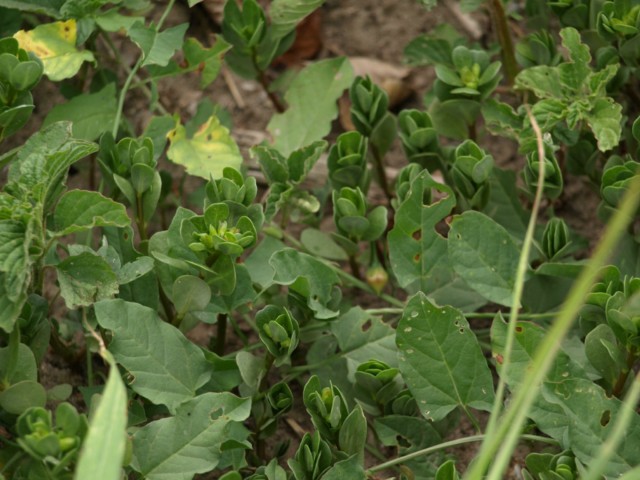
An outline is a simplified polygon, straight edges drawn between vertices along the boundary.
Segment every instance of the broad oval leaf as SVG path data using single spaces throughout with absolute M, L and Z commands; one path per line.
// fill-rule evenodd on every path
M 119 289 L 116 275 L 106 260 L 100 256 L 85 252 L 78 255 L 70 256 L 58 264 L 56 268 L 60 285 L 61 295 L 64 299 L 67 307 L 71 309 L 83 306 L 89 306 L 98 301 L 110 298 L 117 294 Z
M 237 145 L 229 133 L 228 129 L 222 125 L 217 117 L 213 115 L 199 129 L 192 138 L 187 138 L 186 128 L 178 121 L 175 128 L 168 135 L 170 146 L 167 153 L 168 158 L 173 162 L 184 166 L 190 174 L 199 176 L 207 180 L 221 178 L 224 168 L 229 167 L 239 170 L 242 162 L 242 157 Z
M 423 415 L 428 419 L 435 421 L 440 420 L 457 407 L 465 409 L 469 407 L 487 411 L 491 410 L 494 397 L 493 383 L 491 373 L 475 336 L 461 312 L 449 306 L 439 307 L 432 304 L 423 293 L 418 293 L 409 300 L 397 329 L 396 342 L 399 350 L 400 370 Z
M 125 368 L 133 378 L 130 385 L 134 391 L 157 404 L 165 404 L 172 413 L 182 403 L 194 397 L 197 390 L 208 381 L 211 375 L 210 367 L 201 350 L 187 339 L 178 329 L 160 319 L 156 311 L 143 306 L 117 299 L 102 301 L 95 305 L 96 320 L 103 328 L 113 331 L 113 339 L 108 348 L 117 362 Z
M 454 269 L 473 289 L 492 302 L 507 306 L 511 305 L 512 296 L 520 252 L 514 240 L 504 228 L 484 214 L 473 211 L 468 211 L 453 219 L 448 237 L 448 254 Z
M 353 79 L 353 69 L 347 58 L 342 57 L 317 62 L 305 68 L 294 79 L 284 97 L 289 107 L 284 113 L 274 115 L 267 127 L 274 139 L 274 146 L 283 156 L 287 157 L 295 150 L 322 138 L 329 133 L 333 119 L 338 115 L 337 101 L 345 89 L 349 87 Z M 322 91 L 322 95 L 317 94 Z
M 98 92 L 82 94 L 74 97 L 67 102 L 55 105 L 50 111 L 43 123 L 43 128 L 57 121 L 72 121 L 72 131 L 74 139 L 95 140 L 103 133 L 111 130 L 116 115 L 117 107 L 115 83 L 110 83 Z
M 57 205 L 54 215 L 55 236 L 62 236 L 96 227 L 112 226 L 119 227 L 126 227 L 131 223 L 124 206 L 94 191 L 72 190 L 63 195 Z
M 174 417 L 154 421 L 136 432 L 133 439 L 134 456 L 131 466 L 149 480 L 191 480 L 195 474 L 207 472 L 215 468 L 219 461 L 221 446 L 229 437 L 229 428 L 232 424 L 244 421 L 250 414 L 251 400 L 240 398 L 226 393 L 207 393 L 191 399 L 178 407 Z
M 20 30 L 13 36 L 20 42 L 20 47 L 37 55 L 43 62 L 45 74 L 53 81 L 58 81 L 72 77 L 78 72 L 83 62 L 88 61 L 94 61 L 94 55 L 89 51 L 81 51 L 76 48 L 77 29 L 75 19 L 62 22 L 57 22 L 40 25 L 29 31 Z

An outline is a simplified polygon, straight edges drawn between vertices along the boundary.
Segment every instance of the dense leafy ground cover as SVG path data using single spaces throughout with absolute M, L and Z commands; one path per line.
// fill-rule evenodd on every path
M 461 9 L 489 13 L 492 35 L 473 43 L 446 23 L 409 43 L 404 50 L 408 64 L 432 67 L 437 77 L 418 108 L 390 109 L 388 93 L 368 77 L 357 76 L 348 57 L 325 58 L 285 72 L 272 83 L 273 62 L 294 45 L 298 24 L 324 4 L 322 0 L 227 1 L 215 39 L 208 45 L 191 35 L 188 23 L 166 26 L 176 0 L 154 6 L 147 0 L 0 0 L 0 166 L 4 174 L 0 199 L 0 479 L 176 479 L 209 478 L 268 480 L 519 478 L 556 479 L 640 478 L 639 358 L 640 292 L 638 67 L 640 60 L 640 2 L 584 0 L 538 2 L 462 1 Z M 198 76 L 202 89 L 214 81 L 222 67 L 263 87 L 273 105 L 267 139 L 244 156 L 235 141 L 228 112 L 208 100 L 189 119 L 170 114 L 158 99 L 166 79 Z M 562 216 L 569 180 L 579 178 L 600 197 L 593 213 L 607 227 L 588 239 L 571 230 Z M 41 128 L 20 145 L 11 140 L 24 133 L 40 98 L 32 92 L 45 76 L 67 99 L 49 110 Z M 486 145 L 505 139 L 518 143 L 519 172 L 498 166 Z M 82 373 L 81 384 L 56 383 L 46 376 L 46 364 L 60 358 Z M 140 132 L 126 114 L 127 101 L 142 92 L 150 118 Z M 386 168 L 394 143 L 401 145 L 405 156 L 396 176 Z M 331 129 L 347 94 L 350 131 Z M 87 177 L 80 189 L 65 187 L 72 169 Z M 471 462 L 459 455 L 462 445 L 472 445 Z M 264 185 L 249 170 L 257 163 Z M 198 0 L 188 0 L 188 8 L 202 8 Z

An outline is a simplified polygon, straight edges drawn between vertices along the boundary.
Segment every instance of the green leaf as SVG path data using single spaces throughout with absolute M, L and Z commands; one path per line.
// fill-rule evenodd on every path
M 115 361 L 107 354 L 106 358 L 110 366 L 109 375 L 97 408 L 91 417 L 88 432 L 83 442 L 74 476 L 75 480 L 91 479 L 100 480 L 119 480 L 122 476 L 122 465 L 124 457 L 127 438 L 127 394 Z
M 36 407 L 44 407 L 47 400 L 47 396 L 44 387 L 35 381 L 25 380 L 13 384 L 3 390 L 0 394 L 0 408 L 10 414 L 19 415 L 29 408 Z
M 528 222 L 528 216 L 521 203 L 518 197 L 517 184 L 515 172 L 494 167 L 490 179 L 490 195 L 489 200 L 482 212 L 501 225 L 512 235 L 517 238 L 523 237 L 526 231 Z
M 121 30 L 128 32 L 134 24 L 144 21 L 144 17 L 139 16 L 125 15 L 118 13 L 118 8 L 114 8 L 104 12 L 102 12 L 94 18 L 96 23 L 102 30 L 109 32 L 117 32 Z
M 189 311 L 199 311 L 204 310 L 211 300 L 211 290 L 208 284 L 203 280 L 198 277 L 191 275 L 184 275 L 176 279 L 173 286 L 173 292 L 172 297 L 178 318 L 183 318 Z
M 316 62 L 307 67 L 296 76 L 285 95 L 285 99 L 289 107 L 284 113 L 274 115 L 269 123 L 267 128 L 274 138 L 274 146 L 280 153 L 286 157 L 295 150 L 323 138 L 329 133 L 333 119 L 338 115 L 338 111 L 336 102 L 343 92 L 351 83 L 353 79 L 353 70 L 348 60 L 343 57 Z M 322 91 L 322 95 L 317 94 Z
M 367 477 L 363 469 L 361 460 L 359 460 L 358 455 L 354 455 L 346 459 L 339 461 L 328 470 L 321 476 L 321 480 L 343 480 L 347 479 L 352 480 L 365 480 Z
M 620 412 L 622 403 L 618 398 L 608 396 L 602 388 L 591 381 L 579 378 L 569 378 L 559 383 L 545 383 L 542 389 L 544 399 L 554 405 L 560 407 L 567 424 L 567 432 L 562 438 L 558 438 L 564 448 L 570 448 L 580 461 L 588 465 L 597 457 L 612 429 Z M 640 416 L 634 412 L 625 428 L 625 432 L 619 444 L 608 461 L 604 474 L 610 478 L 618 477 L 640 463 Z M 540 427 L 545 432 L 544 426 Z
M 239 170 L 242 163 L 242 157 L 237 145 L 229 133 L 228 129 L 222 125 L 217 117 L 213 115 L 199 129 L 191 138 L 187 138 L 186 129 L 178 122 L 174 130 L 169 132 L 170 146 L 166 156 L 173 162 L 184 166 L 191 175 L 196 175 L 208 180 L 222 178 L 224 168 L 229 167 Z
M 487 216 L 481 213 L 473 211 L 468 211 L 463 214 L 454 218 L 452 222 L 448 238 L 448 247 L 449 257 L 454 269 L 471 287 L 490 301 L 507 306 L 511 305 L 511 300 L 519 257 L 519 249 L 513 239 L 505 229 Z
M 0 6 L 5 8 L 18 10 L 31 13 L 43 14 L 54 18 L 58 18 L 60 9 L 66 0 L 0 0 Z
M 250 413 L 251 400 L 239 398 L 229 393 L 206 393 L 190 400 L 177 407 L 174 417 L 166 418 L 152 422 L 135 433 L 133 440 L 134 457 L 131 466 L 149 480 L 191 480 L 196 473 L 205 473 L 215 468 L 219 461 L 223 442 L 227 440 L 229 429 L 232 423 L 241 422 L 247 419 Z
M 29 31 L 20 30 L 14 36 L 19 42 L 21 48 L 34 53 L 42 60 L 44 67 L 44 73 L 53 81 L 58 81 L 73 77 L 79 70 L 85 61 L 94 61 L 94 55 L 89 51 L 85 50 L 81 51 L 76 48 L 77 33 L 75 20 L 71 19 L 64 22 L 57 22 L 40 25 Z
M 11 332 L 27 297 L 27 289 L 31 279 L 31 268 L 32 262 L 29 252 L 29 247 L 32 241 L 32 222 L 25 223 L 12 220 L 2 220 L 0 224 L 0 327 L 7 332 Z
M 225 41 L 222 36 L 216 34 L 216 40 L 214 45 L 209 48 L 204 47 L 196 38 L 188 38 L 185 42 L 183 48 L 185 58 L 191 67 L 197 67 L 201 75 L 200 88 L 204 88 L 213 82 L 219 73 L 222 63 L 223 56 L 232 46 Z
M 424 294 L 418 293 L 409 300 L 397 329 L 396 341 L 399 352 L 400 371 L 417 403 L 421 413 L 429 420 L 437 421 L 444 418 L 458 406 L 465 410 L 469 407 L 487 411 L 491 410 L 494 397 L 493 382 L 491 373 L 475 336 L 461 312 L 449 306 L 440 308 L 430 303 Z
M 598 149 L 603 152 L 613 149 L 618 145 L 621 136 L 622 114 L 622 106 L 611 99 L 607 98 L 600 98 L 595 101 L 591 110 L 585 114 L 585 118 L 594 134 L 598 143 Z
M 98 192 L 79 190 L 73 190 L 63 195 L 56 206 L 54 217 L 55 236 L 62 236 L 96 227 L 112 226 L 119 227 L 125 227 L 131 224 L 124 205 L 103 196 Z
M 269 12 L 271 20 L 271 33 L 274 40 L 283 38 L 295 29 L 298 23 L 315 10 L 321 7 L 325 0 L 275 0 L 271 3 Z
M 451 213 L 456 204 L 455 195 L 449 187 L 435 181 L 426 170 L 424 170 L 412 181 L 409 195 L 396 211 L 394 227 L 388 234 L 390 265 L 400 285 L 411 293 L 422 291 L 439 304 L 447 304 L 467 310 L 472 310 L 484 304 L 484 300 L 479 295 L 469 291 L 469 287 L 454 271 L 450 263 L 446 240 L 436 230 L 436 226 Z M 431 202 L 424 200 L 436 191 L 438 200 Z
M 331 378 L 334 385 L 341 389 L 349 399 L 356 395 L 354 388 L 356 370 L 359 365 L 374 358 L 387 364 L 392 368 L 398 365 L 394 330 L 379 317 L 370 315 L 359 307 L 353 307 L 330 324 L 331 336 L 315 342 L 308 352 L 307 359 L 308 364 L 321 364 L 312 371 L 321 378 Z
M 115 117 L 117 109 L 115 83 L 110 83 L 98 92 L 78 95 L 66 103 L 59 103 L 52 108 L 43 123 L 43 128 L 59 121 L 72 121 L 72 133 L 74 138 L 89 140 L 95 140 L 103 133 L 110 130 Z
M 313 228 L 306 228 L 301 234 L 300 240 L 305 249 L 314 255 L 333 260 L 347 260 L 348 257 L 344 250 L 333 240 L 329 234 Z
M 335 317 L 338 313 L 331 309 L 328 305 L 332 299 L 333 286 L 339 283 L 339 278 L 333 270 L 322 262 L 311 256 L 291 248 L 287 248 L 274 253 L 269 262 L 275 271 L 274 282 L 283 285 L 288 285 L 291 289 L 296 291 L 307 299 L 307 305 L 315 312 L 318 319 L 326 319 Z
M 101 300 L 110 298 L 118 293 L 118 285 L 116 276 L 109 264 L 100 256 L 86 252 L 78 255 L 68 257 L 56 266 L 61 293 L 68 308 L 72 309 L 83 306 L 89 306 Z
M 9 173 L 9 181 L 19 184 L 19 188 L 47 209 L 53 200 L 56 193 L 62 190 L 70 166 L 77 161 L 98 150 L 98 146 L 94 143 L 72 138 L 70 123 L 65 122 L 57 122 L 32 135 L 19 152 L 17 161 L 12 164 Z
M 17 355 L 14 366 L 19 366 L 11 371 L 7 371 L 8 366 L 12 363 L 11 356 L 12 352 L 10 347 L 0 348 L 0 379 L 10 385 L 25 381 L 37 382 L 38 369 L 34 355 L 30 348 L 21 342 L 18 346 Z
M 134 260 L 123 265 L 115 272 L 117 281 L 119 285 L 125 285 L 137 280 L 153 270 L 154 266 L 154 262 L 152 258 L 147 256 L 140 256 Z M 119 298 L 123 298 L 121 294 Z
M 144 59 L 141 66 L 154 65 L 166 66 L 175 52 L 182 45 L 184 35 L 188 27 L 188 23 L 183 24 L 168 28 L 162 32 L 158 32 L 155 26 L 146 27 L 141 22 L 133 26 L 129 31 L 129 35 L 132 41 L 137 44 L 142 51 Z
M 126 369 L 133 378 L 131 388 L 137 393 L 157 404 L 165 404 L 171 412 L 175 412 L 178 405 L 194 397 L 197 389 L 206 383 L 211 375 L 210 367 L 201 350 L 183 336 L 178 329 L 162 321 L 154 310 L 140 305 L 119 300 L 107 300 L 95 304 L 96 319 L 101 326 L 114 332 L 113 340 L 109 345 L 109 351 L 113 354 L 116 361 Z

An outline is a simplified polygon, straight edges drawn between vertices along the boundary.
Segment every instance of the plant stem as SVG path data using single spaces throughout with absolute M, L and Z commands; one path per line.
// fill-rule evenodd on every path
M 120 93 L 116 114 L 113 125 L 112 130 L 112 134 L 115 140 L 117 136 L 118 130 L 120 124 L 123 111 L 125 98 L 134 76 L 141 66 L 143 61 L 143 56 L 140 56 L 136 63 L 129 73 L 127 77 Z
M 138 229 L 141 241 L 145 241 L 148 240 L 147 225 L 144 219 L 144 214 L 143 210 L 142 197 L 140 194 L 136 194 L 136 222 Z
M 483 435 L 476 435 L 446 442 L 410 453 L 372 467 L 367 470 L 366 474 L 370 475 L 373 473 L 381 471 L 393 466 L 404 463 L 410 460 L 442 450 L 460 445 L 482 441 L 488 436 L 485 434 Z M 558 442 L 553 439 L 536 435 L 523 434 L 519 436 L 521 439 L 550 444 L 558 446 Z
M 636 358 L 635 352 L 632 350 L 627 353 L 626 364 L 627 368 L 620 376 L 617 380 L 615 386 L 613 387 L 612 394 L 617 397 L 620 397 L 623 392 L 626 383 L 629 375 L 632 370 L 637 357 Z
M 353 276 L 359 280 L 363 280 L 362 279 L 360 272 L 358 263 L 355 256 L 353 255 L 348 255 L 348 259 L 349 263 Z
M 173 306 L 171 302 L 165 293 L 162 287 L 160 280 L 158 279 L 159 298 L 164 310 L 167 321 L 178 328 L 181 319 L 178 319 L 175 313 Z
M 383 159 L 377 147 L 370 142 L 370 151 L 372 155 L 374 167 L 375 169 L 378 182 L 386 197 L 389 205 L 393 196 L 386 176 L 386 172 Z
M 125 97 L 137 72 L 141 67 L 144 60 L 144 55 L 141 55 L 138 59 L 133 67 L 130 71 L 127 77 L 120 93 L 116 114 L 112 130 L 112 136 L 116 139 L 122 115 L 124 106 Z M 156 27 L 156 32 L 159 32 L 168 15 L 173 7 L 176 0 L 169 0 L 169 1 Z
M 636 175 L 629 184 L 628 189 L 608 225 L 590 260 L 572 288 L 559 315 L 539 346 L 523 380 L 512 396 L 510 403 L 494 433 L 487 432 L 487 441 L 483 443 L 480 453 L 464 478 L 481 479 L 490 462 L 494 462 L 487 478 L 491 480 L 501 479 L 517 440 L 522 425 L 539 391 L 538 387 L 545 377 L 561 347 L 562 340 L 568 332 L 576 316 L 584 304 L 584 300 L 598 276 L 601 268 L 614 250 L 619 238 L 624 232 L 640 201 L 640 175 Z
M 258 80 L 260 84 L 270 100 L 275 109 L 278 113 L 282 113 L 286 110 L 285 106 L 277 95 L 273 92 L 269 90 L 269 83 L 267 79 L 264 71 L 258 70 L 259 72 Z
M 504 8 L 501 0 L 489 0 L 487 2 L 491 17 L 498 41 L 501 46 L 502 58 L 507 81 L 509 85 L 513 85 L 516 76 L 518 72 L 518 66 L 516 61 L 514 48 Z
M 218 315 L 217 324 L 217 332 L 215 352 L 218 356 L 223 356 L 226 344 L 227 318 L 227 314 L 222 313 Z

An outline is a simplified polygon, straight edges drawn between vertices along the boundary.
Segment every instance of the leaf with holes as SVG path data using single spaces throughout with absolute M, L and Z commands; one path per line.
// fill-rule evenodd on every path
M 475 335 L 461 312 L 449 306 L 439 307 L 431 303 L 423 293 L 418 293 L 409 300 L 397 329 L 396 340 L 398 350 L 400 370 L 418 404 L 420 411 L 426 418 L 437 421 L 442 419 L 458 406 L 467 411 L 469 407 L 490 412 L 494 396 L 493 383 L 490 370 L 485 360 Z
M 427 170 L 423 170 L 411 183 L 411 188 L 406 198 L 397 209 L 393 228 L 388 235 L 390 266 L 400 285 L 411 293 L 421 291 L 440 304 L 446 304 L 466 310 L 474 310 L 485 303 L 482 297 L 469 289 L 468 285 L 455 273 L 451 265 L 447 248 L 447 241 L 437 230 L 441 223 L 452 211 L 456 204 L 455 195 L 451 189 L 433 179 Z M 439 200 L 425 200 L 438 196 Z

